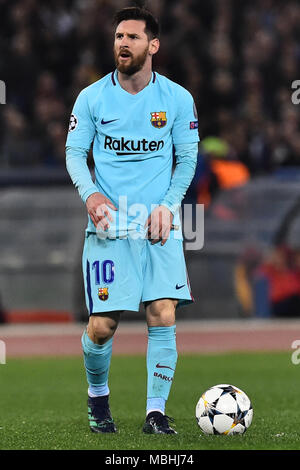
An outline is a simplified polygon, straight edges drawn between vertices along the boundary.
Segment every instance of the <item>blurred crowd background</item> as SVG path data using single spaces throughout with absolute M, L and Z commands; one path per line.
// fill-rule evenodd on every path
M 240 188 L 261 178 L 287 171 L 290 177 L 300 172 L 300 106 L 292 102 L 293 82 L 300 79 L 300 2 L 293 0 L 150 0 L 145 4 L 161 22 L 161 48 L 154 60 L 154 69 L 188 89 L 193 95 L 198 112 L 201 142 L 196 173 L 187 195 L 187 201 L 202 203 L 209 209 L 214 196 L 222 190 Z M 65 144 L 69 118 L 76 97 L 82 89 L 112 71 L 115 67 L 112 53 L 114 32 L 112 21 L 115 11 L 135 3 L 128 0 L 0 0 L 0 79 L 6 83 L 6 104 L 0 106 L 0 187 L 10 185 L 23 183 L 43 182 L 45 192 L 47 175 L 55 173 L 53 184 L 61 173 L 66 187 L 71 187 L 65 167 Z M 228 299 L 236 295 L 243 315 L 271 316 L 300 315 L 300 243 L 287 246 L 282 238 L 274 247 L 265 233 L 271 234 L 295 201 L 299 209 L 298 183 L 292 187 L 288 180 L 284 190 L 274 179 L 271 187 L 264 183 L 252 186 L 245 192 L 230 192 L 230 204 L 217 204 L 211 219 L 206 218 L 206 238 L 201 260 L 194 256 L 190 260 L 196 267 L 189 266 L 201 299 L 200 309 L 207 313 L 212 302 L 212 312 L 229 316 L 234 310 Z M 41 281 L 40 271 L 50 275 L 53 265 L 62 273 L 70 261 L 62 244 L 58 254 L 58 241 L 48 235 L 52 230 L 47 219 L 41 224 L 44 212 L 34 215 L 29 209 L 26 213 L 24 194 L 21 188 L 14 200 L 16 211 L 23 201 L 22 217 L 28 221 L 28 254 L 25 249 L 17 255 L 16 247 L 25 246 L 25 239 L 11 240 L 11 251 L 0 262 L 4 295 L 11 285 L 7 273 L 23 271 L 20 279 L 20 302 L 22 306 L 29 272 L 35 273 Z M 246 220 L 253 222 L 246 235 L 255 239 L 255 230 L 259 228 L 261 239 L 272 247 L 267 256 L 249 248 L 241 249 L 246 231 Z M 0 235 L 7 244 L 8 234 L 16 234 L 11 221 L 17 224 L 21 214 L 13 216 L 10 210 Z M 36 217 L 36 226 L 45 231 L 37 233 L 37 243 L 33 245 L 30 217 Z M 211 289 L 219 279 L 217 299 Z M 15 288 L 6 304 L 14 305 Z M 222 285 L 228 307 L 226 314 L 222 297 Z M 27 295 L 37 305 L 36 292 Z M 300 238 L 300 220 L 296 233 L 295 241 Z M 35 192 L 26 196 L 36 202 Z M 41 248 L 38 256 L 29 250 Z M 40 288 L 39 292 L 47 291 L 49 284 Z M 45 193 L 45 207 L 51 202 Z M 51 213 L 59 214 L 59 205 Z M 4 191 L 2 210 L 6 205 Z M 33 263 L 39 261 L 41 266 L 37 268 Z
M 300 159 L 299 108 L 291 103 L 291 83 L 298 78 L 300 55 L 300 3 L 294 0 L 152 0 L 147 5 L 161 22 L 161 49 L 155 60 L 154 68 L 190 90 L 194 97 L 198 109 L 201 137 L 216 136 L 226 143 L 230 157 L 241 161 L 252 175 L 268 172 L 281 165 L 299 165 Z M 114 67 L 112 52 L 113 29 L 111 24 L 114 12 L 119 8 L 130 5 L 131 1 L 115 0 L 54 0 L 50 2 L 33 0 L 0 0 L 0 77 L 7 85 L 7 105 L 1 108 L 0 166 L 17 167 L 32 165 L 63 166 L 65 137 L 70 111 L 77 95 L 81 89 L 110 72 Z

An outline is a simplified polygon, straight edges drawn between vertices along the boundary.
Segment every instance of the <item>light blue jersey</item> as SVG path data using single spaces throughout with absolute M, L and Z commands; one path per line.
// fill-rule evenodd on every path
M 77 186 L 84 201 L 95 191 L 101 192 L 112 201 L 114 205 L 120 209 L 118 212 L 110 211 L 114 217 L 118 233 L 128 229 L 129 224 L 137 230 L 143 226 L 154 205 L 163 204 L 170 208 L 174 214 L 174 224 L 179 223 L 178 210 L 182 196 L 177 202 L 171 192 L 171 182 L 173 166 L 173 149 L 182 145 L 187 149 L 189 144 L 196 144 L 199 140 L 197 114 L 192 96 L 186 89 L 154 71 L 148 85 L 141 91 L 134 95 L 127 92 L 119 85 L 116 70 L 84 89 L 79 95 L 73 108 L 67 140 L 67 166 L 73 181 Z M 95 166 L 95 179 L 94 183 L 87 177 L 84 185 L 80 180 L 82 173 L 80 166 L 76 172 L 76 162 L 71 159 L 81 150 L 88 152 L 92 143 Z M 191 180 L 195 166 L 195 161 L 190 162 Z M 89 219 L 88 231 L 97 230 Z M 120 208 L 120 199 L 124 202 Z M 144 204 L 146 211 L 139 204 Z M 115 228 L 113 223 L 110 230 Z

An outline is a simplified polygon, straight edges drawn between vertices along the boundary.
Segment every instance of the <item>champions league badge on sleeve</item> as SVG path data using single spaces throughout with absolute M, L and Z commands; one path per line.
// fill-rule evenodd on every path
M 104 288 L 98 288 L 98 298 L 103 301 L 106 301 L 107 300 L 109 296 L 108 292 L 108 288 L 106 287 Z
M 165 126 L 167 122 L 166 113 L 166 112 L 161 111 L 159 112 L 151 112 L 151 124 L 156 128 L 161 128 Z
M 195 103 L 193 103 L 193 111 L 195 119 L 194 121 L 190 121 L 190 130 L 198 129 L 198 116 L 197 109 Z

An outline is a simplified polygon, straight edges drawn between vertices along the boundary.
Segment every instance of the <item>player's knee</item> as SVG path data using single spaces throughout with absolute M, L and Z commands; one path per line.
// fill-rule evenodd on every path
M 99 344 L 103 344 L 107 342 L 114 334 L 117 328 L 118 322 L 116 319 L 106 317 L 96 316 L 91 316 L 89 322 L 87 329 L 87 333 L 94 343 Z
M 148 326 L 171 326 L 175 324 L 175 314 L 176 306 L 178 301 L 173 299 L 159 299 L 161 300 L 154 301 L 148 304 L 146 309 L 147 315 L 147 320 Z

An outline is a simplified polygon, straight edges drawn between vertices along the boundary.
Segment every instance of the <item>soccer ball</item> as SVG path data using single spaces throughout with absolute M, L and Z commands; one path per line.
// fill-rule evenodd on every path
M 235 386 L 227 384 L 222 384 L 211 387 L 204 393 L 203 393 L 196 406 L 196 419 L 199 426 L 205 434 L 222 434 L 226 435 L 239 434 L 243 434 L 249 427 L 252 421 L 253 413 L 253 409 L 249 398 L 244 392 Z

